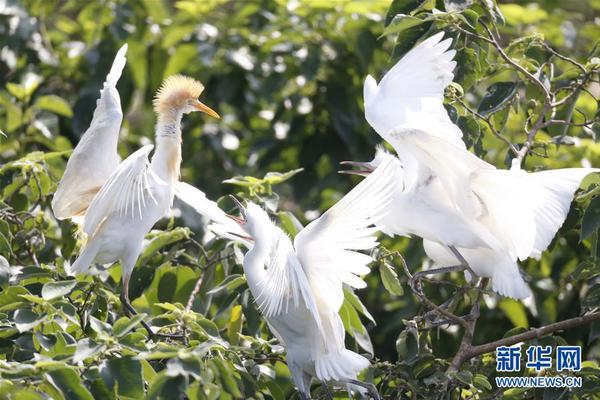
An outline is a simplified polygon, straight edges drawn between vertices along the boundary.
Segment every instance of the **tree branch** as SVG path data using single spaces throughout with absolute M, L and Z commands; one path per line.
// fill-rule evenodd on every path
M 551 324 L 538 328 L 534 328 L 526 332 L 484 344 L 475 346 L 470 346 L 457 357 L 453 361 L 452 365 L 459 367 L 466 361 L 472 358 L 495 351 L 496 348 L 502 346 L 511 346 L 521 342 L 542 337 L 550 334 L 556 332 L 574 328 L 588 324 L 594 321 L 600 320 L 600 310 L 586 315 L 565 320 Z

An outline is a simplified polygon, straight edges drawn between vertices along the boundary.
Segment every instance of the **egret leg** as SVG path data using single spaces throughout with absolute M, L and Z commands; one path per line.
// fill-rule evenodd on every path
M 469 264 L 462 254 L 458 251 L 455 246 L 448 246 L 448 247 L 454 255 L 460 262 L 463 267 L 463 269 L 466 269 L 470 274 L 474 279 L 477 275 L 471 268 Z
M 134 307 L 131 304 L 128 295 L 130 275 L 128 274 L 124 276 L 123 283 L 123 288 L 120 297 L 122 303 L 124 307 L 124 311 L 127 316 L 130 317 L 138 314 Z M 153 339 L 157 337 L 177 339 L 185 339 L 185 335 L 155 333 L 151 328 L 144 320 L 139 321 L 147 331 L 151 339 Z
M 367 390 L 369 398 L 373 399 L 374 400 L 381 400 L 381 399 L 375 385 L 374 385 L 370 383 L 364 382 L 354 379 L 344 379 L 346 380 L 341 380 L 338 382 L 359 386 Z
M 410 281 L 410 284 L 413 290 L 420 290 L 421 284 L 422 279 L 427 276 L 455 272 L 459 272 L 464 271 L 465 267 L 462 265 L 455 265 L 457 266 L 442 267 L 429 270 L 416 272 L 412 277 Z
M 323 391 L 324 389 L 325 396 L 327 400 L 333 400 L 333 393 L 330 389 L 328 385 L 326 383 L 322 383 Z
M 303 400 L 310 400 L 310 397 L 305 393 L 300 391 L 299 393 L 298 391 L 300 399 Z
M 461 263 L 458 265 L 433 269 L 425 271 L 420 271 L 414 274 L 410 282 L 411 287 L 415 290 L 420 290 L 422 280 L 425 276 L 441 274 L 453 272 L 461 272 L 466 270 L 470 273 L 472 277 L 476 277 L 477 275 L 471 268 L 469 264 L 462 254 L 458 250 L 455 246 L 448 246 L 449 249 L 458 260 Z

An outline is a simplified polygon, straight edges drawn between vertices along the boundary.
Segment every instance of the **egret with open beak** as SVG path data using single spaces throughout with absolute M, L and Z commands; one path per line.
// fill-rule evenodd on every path
M 393 180 L 397 163 L 385 162 L 330 209 L 299 232 L 293 243 L 287 235 L 273 222 L 262 208 L 251 202 L 244 206 L 237 198 L 233 200 L 240 213 L 240 217 L 230 216 L 253 239 L 244 257 L 243 266 L 248 285 L 260 312 L 264 315 L 273 333 L 287 350 L 286 360 L 293 379 L 303 399 L 310 399 L 310 386 L 313 378 L 326 383 L 344 385 L 350 390 L 375 399 L 379 398 L 374 386 L 357 380 L 357 374 L 370 365 L 368 359 L 345 348 L 345 333 L 342 321 L 338 313 L 344 300 L 343 284 L 362 289 L 366 285 L 358 276 L 369 272 L 368 265 L 373 258 L 357 250 L 370 250 L 377 245 L 374 225 L 384 218 L 393 192 Z

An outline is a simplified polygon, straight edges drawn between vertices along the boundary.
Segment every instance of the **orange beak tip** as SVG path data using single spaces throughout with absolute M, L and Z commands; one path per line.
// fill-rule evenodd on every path
M 219 119 L 221 118 L 219 114 L 211 108 L 199 101 L 198 101 L 196 105 L 196 108 L 200 111 L 205 113 L 215 118 Z

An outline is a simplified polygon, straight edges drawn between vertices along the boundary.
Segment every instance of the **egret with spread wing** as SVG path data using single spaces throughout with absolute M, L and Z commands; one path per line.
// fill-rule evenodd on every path
M 242 217 L 233 217 L 254 241 L 244 258 L 243 267 L 249 287 L 259 309 L 266 319 L 271 329 L 287 350 L 287 363 L 294 381 L 303 398 L 310 398 L 310 385 L 312 378 L 327 382 L 349 385 L 352 390 L 378 398 L 376 390 L 372 387 L 356 380 L 357 374 L 369 365 L 368 359 L 345 348 L 344 339 L 345 333 L 341 318 L 338 314 L 344 298 L 343 284 L 360 289 L 366 285 L 359 276 L 369 272 L 368 264 L 372 261 L 371 257 L 357 251 L 373 249 L 377 243 L 374 233 L 378 230 L 374 226 L 384 217 L 391 199 L 396 163 L 386 162 L 319 218 L 312 222 L 297 234 L 293 244 L 288 236 L 272 222 L 266 212 L 252 202 L 245 206 L 237 202 Z
M 123 279 L 121 298 L 127 313 L 136 313 L 128 298 L 129 281 L 145 236 L 156 222 L 168 213 L 173 201 L 174 191 L 179 181 L 182 143 L 180 124 L 183 114 L 195 111 L 201 111 L 218 118 L 218 114 L 198 100 L 204 88 L 202 84 L 194 79 L 178 75 L 166 78 L 154 99 L 154 109 L 158 116 L 156 128 L 156 146 L 151 162 L 148 156 L 155 146 L 147 145 L 138 150 L 121 162 L 117 152 L 118 139 L 122 117 L 120 98 L 116 86 L 126 62 L 126 44 L 118 52 L 102 89 L 91 124 L 74 150 L 52 202 L 52 207 L 57 218 L 74 218 L 83 222 L 83 231 L 86 235 L 86 242 L 79 256 L 70 268 L 75 273 L 86 273 L 93 264 L 110 264 L 121 260 Z M 148 332 L 153 333 L 145 323 Z
M 528 298 L 530 291 L 519 271 L 517 261 L 539 256 L 548 246 L 565 219 L 574 194 L 584 177 L 597 169 L 576 168 L 530 173 L 521 170 L 516 162 L 510 171 L 498 169 L 466 150 L 460 129 L 452 123 L 443 105 L 443 90 L 453 80 L 454 50 L 447 51 L 450 44 L 449 39 L 441 41 L 443 33 L 439 33 L 421 43 L 394 66 L 378 85 L 372 77 L 366 78 L 364 94 L 366 119 L 381 136 L 393 146 L 403 167 L 398 176 L 392 209 L 381 228 L 384 232 L 394 235 L 415 235 L 423 238 L 426 252 L 436 263 L 448 267 L 466 268 L 480 276 L 492 278 L 492 288 L 500 294 L 516 298 Z M 371 163 L 349 163 L 360 168 L 359 173 L 364 175 L 376 168 L 384 159 L 397 158 L 380 148 Z

